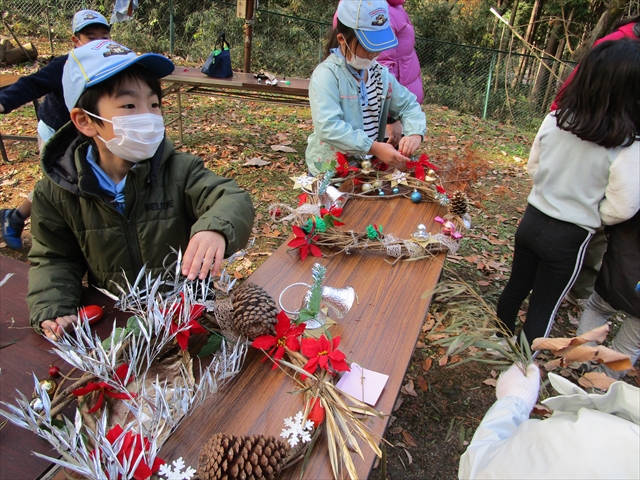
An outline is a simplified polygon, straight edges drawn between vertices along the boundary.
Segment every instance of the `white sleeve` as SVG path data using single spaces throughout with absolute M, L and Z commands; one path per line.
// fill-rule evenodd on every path
M 606 225 L 611 225 L 623 222 L 633 217 L 640 208 L 640 140 L 636 140 L 631 146 L 622 149 L 617 157 L 609 168 L 609 181 L 605 191 L 605 197 L 600 203 L 599 207 L 602 223 Z
M 514 433 L 520 425 L 529 418 L 529 411 L 523 400 L 514 396 L 509 396 L 497 401 L 489 410 L 484 417 L 474 435 L 467 449 L 460 459 L 458 475 L 460 479 L 473 479 L 491 463 L 495 472 L 500 461 L 512 461 L 512 459 L 497 458 L 494 462 L 494 458 L 501 447 Z
M 533 179 L 538 169 L 540 160 L 540 152 L 541 148 L 540 135 L 540 131 L 536 136 L 530 152 L 527 168 L 529 176 Z

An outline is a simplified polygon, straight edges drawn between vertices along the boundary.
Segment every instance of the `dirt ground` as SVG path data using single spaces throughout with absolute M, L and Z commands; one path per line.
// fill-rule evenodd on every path
M 457 254 L 449 257 L 447 264 L 455 274 L 473 286 L 487 302 L 494 305 L 509 276 L 514 232 L 525 206 L 530 184 L 526 172 L 526 160 L 535 132 L 518 130 L 513 126 L 487 121 L 428 104 L 424 107 L 429 123 L 429 132 L 422 149 L 441 170 L 448 191 L 463 189 L 469 196 L 474 227 L 466 235 Z M 201 97 L 183 97 L 186 142 L 178 148 L 203 157 L 208 167 L 221 174 L 233 177 L 252 194 L 258 212 L 253 231 L 257 241 L 248 261 L 234 269 L 236 277 L 244 279 L 287 238 L 288 232 L 272 223 L 267 213 L 268 205 L 276 201 L 295 203 L 295 193 L 291 190 L 289 177 L 304 171 L 304 153 L 306 138 L 312 129 L 308 108 L 279 106 Z M 494 365 L 470 362 L 456 367 L 454 358 L 444 360 L 445 350 L 426 339 L 430 332 L 426 328 L 415 349 L 386 437 L 392 446 L 388 448 L 387 479 L 456 479 L 458 461 L 484 414 L 495 399 L 494 381 L 499 371 Z M 0 164 L 0 208 L 16 207 L 41 177 L 36 143 L 6 141 L 10 162 Z M 26 106 L 11 114 L 0 117 L 0 132 L 34 136 L 36 123 L 32 107 Z M 553 337 L 574 335 L 579 313 L 575 308 L 563 304 L 553 331 Z M 0 254 L 27 261 L 30 238 L 28 226 L 23 235 L 25 248 L 15 252 L 0 242 Z M 175 100 L 169 97 L 164 104 L 165 118 L 176 114 Z M 245 165 L 250 159 L 260 159 L 269 163 L 259 167 Z M 437 316 L 447 305 L 433 303 L 431 313 Z M 624 380 L 638 386 L 637 369 Z M 167 127 L 170 138 L 177 138 L 176 124 Z M 371 475 L 372 479 L 380 478 L 382 469 L 378 464 Z M 576 379 L 574 371 L 562 370 L 561 374 Z M 273 147 L 289 146 L 294 152 L 284 152 Z M 11 72 L 29 73 L 30 68 L 22 67 Z M 542 364 L 550 357 L 540 356 Z

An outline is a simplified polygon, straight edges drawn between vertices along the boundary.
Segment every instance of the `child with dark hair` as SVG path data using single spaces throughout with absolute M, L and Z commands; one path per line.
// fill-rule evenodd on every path
M 588 54 L 575 77 L 560 100 L 558 110 L 549 114 L 538 131 L 529 158 L 528 169 L 534 185 L 528 199 L 528 206 L 515 234 L 515 248 L 511 276 L 498 302 L 497 315 L 513 333 L 521 303 L 532 291 L 523 330 L 529 342 L 549 334 L 557 309 L 579 272 L 585 250 L 593 233 L 602 223 L 610 225 L 630 219 L 640 209 L 640 141 L 640 41 L 620 40 L 602 43 Z
M 41 165 L 46 177 L 37 183 L 34 194 L 32 225 L 33 246 L 29 255 L 33 266 L 29 274 L 28 302 L 32 326 L 54 340 L 77 319 L 76 312 L 80 305 L 83 275 L 88 271 L 90 283 L 117 293 L 116 284 L 122 283 L 123 272 L 132 283 L 142 267 L 155 276 L 163 271 L 163 261 L 173 248 L 183 250 L 182 272 L 189 280 L 204 279 L 211 272 L 218 273 L 224 256 L 230 255 L 245 245 L 251 232 L 254 214 L 251 198 L 232 180 L 220 177 L 205 168 L 202 159 L 176 151 L 165 135 L 160 102 L 161 91 L 159 79 L 173 71 L 174 66 L 166 57 L 154 54 L 138 55 L 113 41 L 95 41 L 71 51 L 63 73 L 64 98 L 72 121 L 57 132 L 44 148 Z
M 338 21 L 325 50 L 327 57 L 314 71 L 310 80 L 309 93 L 314 132 L 309 136 L 306 157 L 308 169 L 315 175 L 319 170 L 318 165 L 333 160 L 337 151 L 352 156 L 373 155 L 386 164 L 393 166 L 402 166 L 419 147 L 426 132 L 426 118 L 414 95 L 397 81 L 388 69 L 375 61 L 380 52 L 396 47 L 398 42 L 390 26 L 387 1 L 342 0 L 338 7 Z M 390 143 L 384 142 L 387 120 L 389 116 L 401 120 L 405 136 L 400 140 L 397 151 Z
M 7 114 L 23 105 L 36 100 L 44 96 L 44 100 L 38 108 L 38 115 L 39 119 L 37 132 L 38 146 L 40 151 L 53 134 L 70 120 L 69 112 L 63 100 L 62 72 L 68 57 L 66 54 L 55 58 L 47 65 L 33 74 L 22 77 L 14 84 L 0 91 L 0 113 Z M 71 39 L 74 46 L 78 47 L 94 40 L 110 38 L 110 27 L 105 18 L 98 12 L 91 10 L 81 10 L 74 15 L 72 23 L 72 35 Z M 26 221 L 31 213 L 31 205 L 32 191 L 18 208 L 0 210 L 0 221 L 2 237 L 9 248 L 16 249 L 22 248 L 22 241 L 21 236 Z

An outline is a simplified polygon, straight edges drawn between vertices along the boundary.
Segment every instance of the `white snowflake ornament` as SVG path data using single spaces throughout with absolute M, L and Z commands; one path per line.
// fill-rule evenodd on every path
M 314 177 L 313 177 L 305 175 L 300 175 L 302 176 L 294 177 L 290 177 L 294 182 L 294 189 L 306 189 L 315 183 L 318 180 Z
M 407 181 L 408 175 L 406 172 L 403 172 L 397 169 L 392 173 L 385 177 L 391 181 L 391 186 L 394 187 L 398 185 L 399 184 L 408 185 Z
M 173 467 L 167 464 L 166 463 L 160 466 L 159 472 L 159 476 L 167 480 L 190 480 L 196 474 L 196 470 L 190 467 L 186 467 L 185 463 L 181 456 L 180 458 L 172 462 Z
M 303 412 L 299 411 L 294 417 L 289 417 L 284 420 L 285 426 L 288 427 L 283 429 L 280 436 L 287 439 L 291 447 L 295 447 L 300 442 L 306 443 L 310 441 L 311 437 L 310 433 L 313 429 L 314 423 L 308 419 L 303 426 Z

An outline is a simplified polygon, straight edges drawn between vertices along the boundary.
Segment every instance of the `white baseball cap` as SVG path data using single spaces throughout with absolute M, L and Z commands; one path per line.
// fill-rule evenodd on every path
M 388 3 L 384 0 L 342 0 L 339 4 L 337 9 L 338 19 L 344 25 L 353 29 L 360 44 L 369 52 L 379 52 L 393 48 L 398 45 L 397 39 L 392 29 L 388 9 Z
M 81 10 L 76 13 L 73 18 L 72 25 L 72 31 L 74 35 L 89 25 L 98 24 L 104 25 L 107 29 L 111 28 L 104 16 L 99 13 L 93 10 Z
M 159 78 L 169 75 L 174 69 L 174 64 L 167 58 L 159 54 L 149 53 L 138 56 L 135 52 L 111 40 L 95 40 L 70 51 L 64 67 L 62 80 L 65 103 L 70 112 L 75 107 L 80 97 L 86 88 L 93 86 L 111 77 L 132 65 L 138 63 L 144 66 L 154 75 Z

